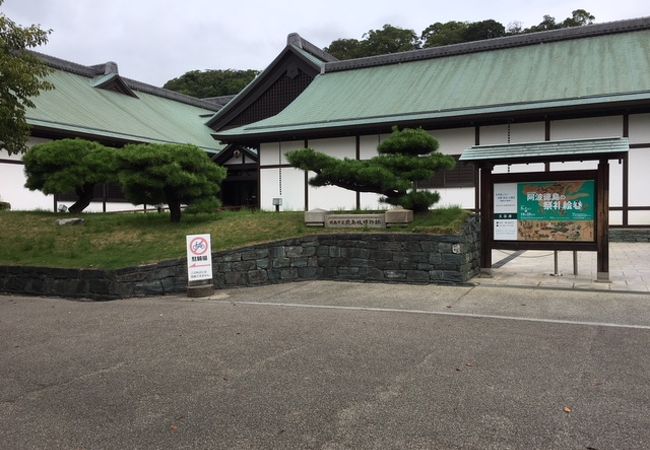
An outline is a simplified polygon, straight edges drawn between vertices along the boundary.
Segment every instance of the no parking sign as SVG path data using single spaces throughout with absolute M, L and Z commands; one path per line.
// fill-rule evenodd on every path
M 201 235 L 186 235 L 187 251 L 187 256 L 188 282 L 203 280 L 208 280 L 212 279 L 211 241 L 210 234 L 205 234 Z

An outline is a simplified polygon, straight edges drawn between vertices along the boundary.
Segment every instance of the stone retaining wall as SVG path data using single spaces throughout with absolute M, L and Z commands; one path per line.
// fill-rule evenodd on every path
M 334 234 L 311 236 L 258 245 L 241 249 L 213 253 L 214 284 L 217 288 L 251 286 L 264 284 L 316 279 L 453 284 L 467 281 L 479 272 L 479 219 L 474 217 L 465 224 L 462 234 L 441 236 L 404 233 L 374 233 Z M 182 259 L 117 270 L 70 269 L 0 266 L 0 292 L 8 293 L 85 298 L 101 300 L 185 292 L 187 284 L 186 261 Z

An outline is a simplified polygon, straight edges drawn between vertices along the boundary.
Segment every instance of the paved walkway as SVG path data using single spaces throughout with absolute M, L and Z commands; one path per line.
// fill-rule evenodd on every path
M 474 278 L 472 281 L 481 285 L 499 285 L 571 289 L 606 291 L 641 292 L 650 293 L 650 243 L 610 243 L 610 283 L 596 281 L 596 252 L 578 252 L 578 275 L 573 275 L 573 254 L 569 251 L 559 252 L 559 275 L 554 275 L 554 257 L 552 251 L 531 251 L 519 252 L 494 250 L 492 255 L 494 267 L 492 278 L 480 277 Z

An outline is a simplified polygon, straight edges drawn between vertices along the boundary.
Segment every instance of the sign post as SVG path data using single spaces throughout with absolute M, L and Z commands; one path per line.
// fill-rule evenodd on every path
M 212 282 L 213 274 L 212 270 L 211 243 L 210 234 L 204 234 L 200 235 L 186 235 L 186 242 L 187 263 L 188 277 L 188 297 L 202 297 L 214 294 L 214 287 Z

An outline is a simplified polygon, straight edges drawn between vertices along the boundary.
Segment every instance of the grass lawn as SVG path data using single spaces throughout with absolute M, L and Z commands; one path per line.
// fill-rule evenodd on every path
M 321 233 L 366 232 L 372 231 L 355 230 L 308 228 L 303 224 L 303 212 L 221 212 L 213 214 L 184 214 L 180 224 L 170 223 L 168 214 L 81 214 L 87 223 L 82 226 L 59 226 L 55 224 L 55 219 L 73 216 L 42 212 L 22 212 L 0 211 L 0 265 L 21 265 L 78 268 L 101 268 L 112 269 L 183 257 L 185 253 L 185 235 L 211 233 L 213 251 L 237 248 L 257 243 Z M 420 232 L 438 234 L 458 232 L 469 213 L 459 208 L 433 210 L 425 214 L 416 216 L 413 224 L 407 228 L 389 229 L 390 232 Z

